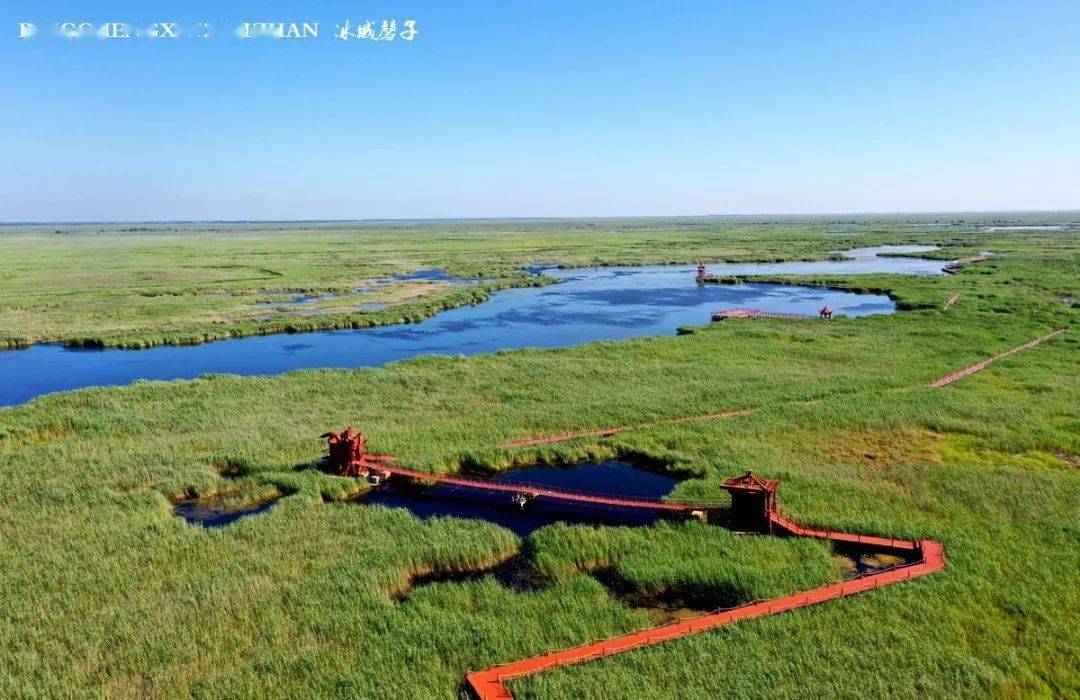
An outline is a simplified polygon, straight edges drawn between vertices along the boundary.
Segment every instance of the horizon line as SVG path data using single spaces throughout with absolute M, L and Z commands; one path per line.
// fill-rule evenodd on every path
M 1080 214 L 1080 208 L 1074 209 L 1010 209 L 918 211 L 861 211 L 816 213 L 796 212 L 766 212 L 743 214 L 728 213 L 653 215 L 637 215 L 495 216 L 399 217 L 348 218 L 248 219 L 132 219 L 43 220 L 0 221 L 0 226 L 97 225 L 156 225 L 179 224 L 189 225 L 222 224 L 228 225 L 245 224 L 308 224 L 333 223 L 420 222 L 461 221 L 534 221 L 587 220 L 666 219 L 797 217 L 811 218 L 889 216 L 927 216 L 1067 214 Z

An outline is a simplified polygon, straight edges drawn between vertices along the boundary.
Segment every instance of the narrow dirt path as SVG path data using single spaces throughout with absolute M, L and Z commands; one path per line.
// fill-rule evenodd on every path
M 743 409 L 666 419 L 578 432 L 572 432 L 531 438 L 500 443 L 500 447 L 524 447 L 561 442 L 586 437 L 605 437 L 622 432 L 664 425 L 676 425 L 691 422 L 724 419 L 756 413 L 762 407 L 754 407 Z M 905 391 L 924 386 L 935 388 L 943 387 L 981 370 L 998 360 L 1026 349 L 1032 348 L 1060 334 L 1065 333 L 1067 329 L 1061 328 L 1041 337 L 938 379 L 926 385 L 921 384 L 905 387 L 897 387 L 889 391 Z M 788 402 L 790 403 L 822 403 L 822 398 L 809 401 Z
M 749 408 L 715 413 L 659 420 L 623 426 L 612 427 L 588 431 L 559 434 L 501 443 L 501 447 L 522 447 L 559 442 L 584 437 L 604 437 L 626 431 L 662 425 L 676 425 L 689 422 L 729 418 L 756 413 L 757 408 Z

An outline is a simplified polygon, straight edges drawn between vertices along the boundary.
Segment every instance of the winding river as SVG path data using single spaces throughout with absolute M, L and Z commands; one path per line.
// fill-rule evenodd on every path
M 262 336 L 225 340 L 194 346 L 163 346 L 142 350 L 70 348 L 54 344 L 35 345 L 27 349 L 0 352 L 0 406 L 15 405 L 48 393 L 104 385 L 125 385 L 137 380 L 191 379 L 205 374 L 272 375 L 298 369 L 372 367 L 425 354 L 470 355 L 507 349 L 563 347 L 598 340 L 613 340 L 673 333 L 678 326 L 706 324 L 712 311 L 724 307 L 756 307 L 769 311 L 815 314 L 825 304 L 851 317 L 895 312 L 895 304 L 885 296 L 777 284 L 696 285 L 694 266 L 645 266 L 543 270 L 562 282 L 554 285 L 500 291 L 484 304 L 448 310 L 420 323 L 362 329 Z M 708 266 L 715 275 L 836 274 L 891 273 L 925 275 L 941 274 L 942 262 L 917 258 L 877 256 L 877 252 L 916 253 L 934 249 L 928 246 L 895 246 L 847 251 L 848 260 L 765 264 L 722 264 Z

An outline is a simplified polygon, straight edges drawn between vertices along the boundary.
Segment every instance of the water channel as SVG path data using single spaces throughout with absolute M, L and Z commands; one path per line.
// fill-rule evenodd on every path
M 140 350 L 72 348 L 50 343 L 0 353 L 0 406 L 15 405 L 52 392 L 107 385 L 125 385 L 137 380 L 191 379 L 205 374 L 272 375 L 298 369 L 372 367 L 425 354 L 470 355 L 507 349 L 564 347 L 597 340 L 614 340 L 672 333 L 681 325 L 706 325 L 713 310 L 725 307 L 756 307 L 768 311 L 814 314 L 826 304 L 839 314 L 854 317 L 895 312 L 895 304 L 886 296 L 779 284 L 697 285 L 694 266 L 641 266 L 537 270 L 561 281 L 548 286 L 501 290 L 482 304 L 449 310 L 419 323 L 360 329 L 248 337 L 191 346 L 162 346 Z M 894 246 L 848 251 L 848 260 L 836 261 L 709 265 L 710 273 L 717 275 L 900 273 L 922 275 L 940 274 L 943 262 L 897 255 L 932 250 L 927 246 Z

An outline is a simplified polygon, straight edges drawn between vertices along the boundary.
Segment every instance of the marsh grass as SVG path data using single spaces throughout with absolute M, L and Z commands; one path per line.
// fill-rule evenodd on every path
M 421 320 L 438 311 L 480 301 L 497 289 L 545 282 L 525 275 L 521 266 L 541 261 L 570 266 L 778 261 L 838 259 L 837 249 L 893 243 L 933 243 L 947 246 L 934 253 L 943 259 L 987 248 L 1021 254 L 1054 248 L 1057 240 L 1032 233 L 982 232 L 979 217 L 949 227 L 887 226 L 887 220 L 863 220 L 859 226 L 842 225 L 856 236 L 833 237 L 839 222 L 754 219 L 642 219 L 638 220 L 351 223 L 292 225 L 148 225 L 144 226 L 2 227 L 0 235 L 0 347 L 20 347 L 39 342 L 59 342 L 76 346 L 140 348 L 163 344 L 194 344 L 231 337 L 363 327 Z M 426 268 L 443 268 L 452 275 L 486 280 L 476 289 L 448 289 L 437 283 L 396 282 L 363 299 L 391 303 L 388 309 L 362 311 L 342 307 L 340 298 L 312 305 L 326 312 L 303 316 L 255 304 L 298 294 L 343 294 L 389 276 Z
M 1077 319 L 1059 296 L 1077 296 L 1076 237 L 1063 234 L 1047 243 L 1014 232 L 992 234 L 1014 251 L 952 277 L 815 280 L 880 287 L 915 309 L 894 315 L 801 325 L 763 318 L 715 325 L 684 335 L 471 357 L 425 357 L 376 369 L 295 372 L 272 378 L 210 377 L 50 395 L 0 414 L 0 695 L 454 697 L 465 671 L 606 637 L 649 624 L 648 616 L 617 601 L 587 570 L 604 566 L 636 590 L 761 597 L 834 579 L 842 572 L 815 542 L 741 537 L 712 527 L 664 524 L 638 530 L 557 525 L 523 540 L 493 524 L 449 518 L 420 520 L 402 510 L 349 503 L 361 485 L 317 470 L 323 431 L 354 423 L 370 435 L 369 448 L 437 472 L 636 455 L 693 476 L 678 484 L 676 498 L 722 500 L 721 479 L 750 469 L 780 479 L 785 511 L 808 523 L 851 531 L 939 539 L 946 545 L 950 568 L 940 575 L 519 681 L 512 688 L 521 697 L 729 696 L 1074 696 L 1080 693 L 1077 618 L 1080 613 L 1080 479 L 1075 468 L 1080 449 L 1080 341 L 1074 330 L 941 390 L 925 383 Z M 172 516 L 169 494 L 210 494 L 237 482 L 286 494 L 270 511 L 212 531 Z M 480 571 L 525 549 L 557 582 L 534 591 L 513 591 L 492 578 L 419 587 L 400 603 L 393 596 L 423 571 Z M 498 448 L 506 440 L 751 407 L 758 412 L 729 419 L 667 425 L 531 448 Z M 653 237 L 632 229 L 567 242 L 564 260 L 646 258 Z M 888 232 L 888 222 L 849 243 L 913 242 L 921 236 Z M 737 253 L 767 257 L 779 249 L 778 237 L 752 245 L 752 230 Z M 711 245 L 707 231 L 679 232 L 690 257 Z M 525 238 L 492 234 L 486 243 L 497 248 Z M 447 234 L 449 242 L 469 252 L 477 239 Z M 965 302 L 942 312 L 941 302 L 958 291 Z M 505 259 L 501 250 L 472 261 L 479 266 Z M 820 231 L 784 234 L 805 241 L 823 237 Z M 512 255 L 541 255 L 532 244 Z M 551 232 L 552 247 L 568 238 Z

